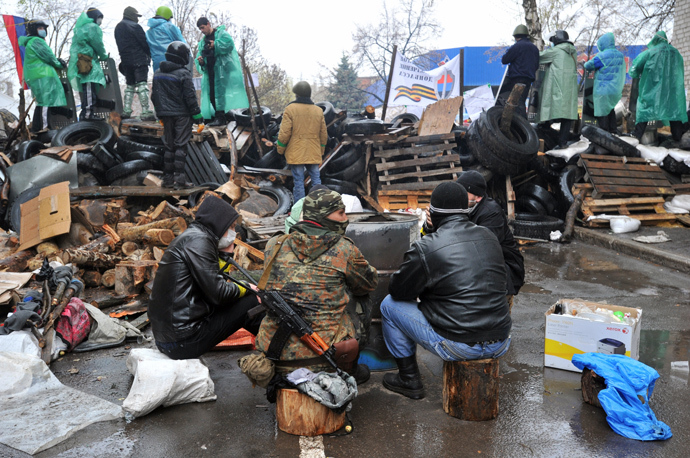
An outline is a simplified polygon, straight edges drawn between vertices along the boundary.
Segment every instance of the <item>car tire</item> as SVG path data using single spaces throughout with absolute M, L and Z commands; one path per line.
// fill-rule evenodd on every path
M 150 162 L 156 169 L 162 170 L 164 163 L 164 157 L 155 153 L 150 152 L 146 151 L 134 151 L 128 153 L 125 157 L 126 162 L 137 160 L 144 160 Z
M 554 170 L 551 166 L 551 162 L 548 164 L 544 163 L 549 161 L 548 157 L 544 155 L 545 156 L 536 156 L 531 159 L 529 163 L 529 168 L 534 171 L 545 180 L 549 182 L 557 182 L 560 176 L 557 170 Z M 565 162 L 564 159 L 561 168 L 565 167 Z M 561 158 L 555 158 L 557 160 Z
M 584 175 L 584 170 L 581 168 L 574 165 L 569 165 L 561 172 L 558 183 L 556 187 L 556 198 L 559 205 L 561 215 L 565 215 L 574 201 L 574 196 L 572 192 L 572 186 L 576 183 L 581 180 Z
M 363 155 L 360 149 L 353 145 L 346 147 L 344 151 L 339 152 L 335 158 L 327 163 L 324 169 L 327 173 L 337 173 L 348 168 L 359 160 Z
M 503 175 L 516 175 L 520 173 L 523 167 L 519 165 L 507 162 L 496 156 L 496 154 L 484 143 L 482 138 L 477 131 L 477 120 L 471 126 L 465 137 L 471 154 L 478 160 L 478 162 L 493 172 Z
M 91 154 L 104 164 L 107 169 L 109 169 L 123 163 L 121 157 L 114 153 L 106 146 L 98 142 L 91 150 Z
M 582 129 L 582 135 L 589 139 L 593 143 L 611 152 L 611 154 L 619 156 L 636 157 L 640 157 L 640 152 L 636 147 L 616 137 L 612 134 L 604 130 L 592 125 L 585 125 Z M 596 154 L 600 154 L 598 150 Z
M 357 182 L 361 180 L 364 176 L 366 168 L 366 160 L 365 156 L 363 156 L 353 164 L 341 171 L 333 173 L 333 172 L 324 173 L 325 177 L 351 182 Z
M 143 170 L 147 170 L 152 168 L 152 164 L 147 161 L 139 159 L 139 160 L 125 162 L 114 167 L 109 169 L 106 173 L 105 177 L 107 182 L 110 183 L 118 179 L 126 176 Z
M 117 140 L 117 153 L 122 157 L 126 157 L 127 154 L 134 151 L 145 151 L 158 154 L 162 156 L 166 152 L 161 140 L 159 145 L 156 140 L 148 141 L 146 143 L 142 142 L 140 138 L 136 140 L 129 136 L 120 136 Z
M 244 108 L 238 109 L 231 110 L 231 113 L 238 126 L 251 127 L 252 123 L 249 108 Z M 263 106 L 261 107 L 262 113 L 260 114 L 255 112 L 254 115 L 255 122 L 258 128 L 263 128 L 261 117 L 267 126 L 270 124 L 272 115 L 270 108 Z M 255 106 L 251 109 L 255 110 Z
M 374 119 L 362 119 L 357 121 L 349 122 L 345 128 L 345 132 L 350 135 L 369 135 L 383 133 L 385 130 L 385 125 L 382 120 Z
M 272 184 L 270 185 L 262 185 L 258 190 L 259 193 L 270 197 L 278 203 L 278 207 L 272 216 L 287 214 L 290 210 L 293 204 L 293 194 L 284 187 L 279 185 Z
M 320 107 L 323 111 L 325 123 L 328 125 L 330 123 L 334 120 L 336 115 L 335 110 L 332 104 L 327 101 L 319 102 L 315 104 L 315 105 Z
M 21 162 L 31 158 L 39 154 L 40 150 L 45 149 L 45 144 L 37 140 L 28 140 L 23 142 L 18 145 L 17 150 L 16 162 Z
M 542 205 L 545 210 L 547 215 L 553 215 L 558 206 L 556 198 L 545 188 L 533 183 L 528 183 L 528 184 L 521 186 L 518 192 L 519 196 L 527 196 L 533 198 Z
M 533 157 L 537 155 L 539 148 L 539 139 L 537 133 L 527 120 L 521 116 L 514 116 L 511 125 L 511 132 L 516 140 L 510 139 L 504 135 L 499 126 L 501 116 L 503 112 L 503 107 L 492 107 L 486 112 L 482 113 L 477 121 L 477 127 L 483 141 L 495 154 L 498 157 L 504 161 L 516 164 L 526 164 Z
M 558 230 L 563 230 L 564 223 L 561 219 L 551 216 L 526 213 L 516 213 L 516 217 L 513 223 L 514 236 L 545 240 L 549 240 L 550 232 Z
M 82 121 L 68 125 L 59 130 L 53 138 L 51 142 L 51 146 L 59 146 L 85 144 L 95 141 L 102 143 L 111 148 L 114 147 L 117 138 L 112 127 L 107 122 L 99 121 Z
M 321 181 L 323 185 L 327 186 L 328 188 L 341 194 L 358 195 L 357 184 L 346 181 L 333 178 L 324 177 Z
M 270 169 L 283 169 L 286 165 L 285 156 L 278 153 L 275 148 L 269 151 L 265 154 L 259 160 L 254 163 L 253 167 L 259 168 Z
M 531 196 L 521 196 L 516 198 L 516 211 L 533 214 L 543 215 L 547 215 L 548 213 L 545 207 L 536 199 Z

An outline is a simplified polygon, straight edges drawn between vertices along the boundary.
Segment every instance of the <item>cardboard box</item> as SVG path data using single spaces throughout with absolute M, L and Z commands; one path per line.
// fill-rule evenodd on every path
M 593 352 L 611 354 L 624 354 L 637 360 L 639 356 L 639 345 L 641 326 L 641 309 L 632 308 L 586 301 L 579 299 L 561 299 L 546 312 L 544 366 L 578 372 L 582 372 L 571 363 L 572 355 Z M 571 303 L 582 303 L 593 311 L 599 308 L 630 313 L 631 318 L 637 318 L 634 324 L 601 322 L 570 315 L 554 313 L 558 305 L 564 308 Z
M 30 248 L 52 237 L 69 232 L 71 224 L 69 182 L 64 181 L 41 189 L 39 196 L 21 205 L 20 209 L 21 213 L 20 244 L 18 251 Z

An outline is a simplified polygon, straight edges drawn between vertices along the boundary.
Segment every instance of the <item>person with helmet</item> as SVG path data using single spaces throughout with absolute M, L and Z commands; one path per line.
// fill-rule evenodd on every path
M 522 84 L 526 85 L 517 105 L 523 108 L 515 112 L 526 118 L 527 116 L 525 106 L 532 82 L 534 82 L 539 64 L 539 49 L 529 40 L 529 32 L 526 26 L 521 24 L 514 29 L 513 36 L 515 40 L 515 44 L 510 47 L 502 57 L 501 61 L 503 65 L 509 65 L 509 67 L 497 100 L 497 105 L 504 106 L 513 88 L 517 84 Z
M 96 93 L 100 87 L 106 87 L 106 79 L 99 61 L 106 61 L 109 57 L 103 42 L 103 33 L 100 26 L 104 15 L 96 8 L 90 7 L 86 12 L 81 14 L 74 27 L 74 34 L 70 50 L 70 58 L 68 70 L 68 77 L 74 89 L 80 92 L 81 106 L 80 120 L 100 120 L 104 119 L 96 116 L 95 111 L 97 103 Z
M 319 168 L 328 138 L 323 110 L 311 101 L 311 87 L 306 81 L 300 81 L 291 89 L 297 98 L 285 108 L 276 144 L 276 149 L 279 154 L 285 155 L 286 161 L 292 170 L 294 202 L 305 197 L 304 179 L 305 167 L 311 178 L 313 185 L 321 184 Z
M 56 70 L 66 68 L 67 64 L 64 60 L 56 58 L 52 50 L 45 40 L 49 25 L 41 19 L 29 21 L 26 26 L 27 36 L 19 36 L 19 45 L 25 47 L 24 66 L 24 80 L 31 90 L 36 100 L 36 105 L 31 128 L 31 132 L 39 132 L 50 127 L 48 123 L 48 112 L 50 107 L 65 107 L 67 103 L 64 90 Z
M 556 122 L 560 122 L 559 147 L 566 147 L 573 121 L 578 119 L 578 92 L 577 69 L 577 52 L 566 31 L 558 29 L 549 40 L 554 45 L 540 53 L 539 64 L 549 64 L 546 69 L 540 93 L 539 122 L 549 124 Z
M 135 93 L 137 94 L 142 108 L 141 118 L 145 120 L 155 120 L 154 114 L 149 108 L 148 70 L 151 59 L 149 46 L 143 29 L 138 23 L 140 15 L 136 9 L 130 6 L 125 8 L 122 21 L 117 24 L 114 31 L 114 35 L 121 60 L 119 70 L 126 78 L 126 87 L 124 93 L 124 105 L 122 118 L 129 118 L 132 113 L 132 105 Z
M 244 84 L 242 68 L 239 61 L 239 57 L 232 38 L 223 25 L 214 28 L 206 17 L 200 17 L 197 22 L 197 26 L 204 35 L 204 39 L 199 42 L 196 58 L 196 66 L 202 78 L 201 110 L 205 119 L 215 118 L 208 126 L 223 126 L 227 124 L 226 113 L 233 109 L 247 108 L 249 104 Z
M 648 45 L 648 49 L 644 51 L 634 59 L 629 72 L 631 78 L 640 78 L 636 117 L 636 124 L 633 134 L 640 140 L 644 134 L 647 122 L 652 121 L 658 121 L 669 122 L 673 139 L 679 142 L 683 134 L 683 123 L 688 122 L 688 115 L 686 111 L 686 98 L 684 84 L 684 65 L 683 58 L 677 49 L 670 44 L 664 31 L 658 31 Z
M 148 20 L 147 24 L 149 28 L 146 32 L 146 37 L 150 50 L 153 66 L 154 73 L 158 70 L 161 62 L 165 60 L 165 54 L 170 43 L 177 41 L 187 44 L 179 28 L 171 22 L 173 15 L 172 10 L 167 6 L 160 6 L 156 11 L 156 15 Z
M 165 59 L 160 65 L 160 69 L 154 73 L 153 81 L 152 100 L 157 114 L 164 126 L 163 141 L 165 149 L 164 158 L 164 165 L 163 186 L 180 188 L 193 186 L 185 180 L 185 165 L 187 144 L 191 138 L 193 121 L 202 119 L 201 112 L 197 101 L 191 73 L 187 67 L 190 61 L 191 55 L 189 47 L 184 42 L 176 41 L 169 45 L 165 54 Z
M 593 94 L 594 111 L 599 127 L 612 133 L 618 133 L 614 108 L 622 96 L 626 73 L 626 65 L 624 55 L 616 49 L 614 34 L 609 32 L 600 37 L 597 42 L 598 54 L 584 64 L 585 71 L 595 71 Z

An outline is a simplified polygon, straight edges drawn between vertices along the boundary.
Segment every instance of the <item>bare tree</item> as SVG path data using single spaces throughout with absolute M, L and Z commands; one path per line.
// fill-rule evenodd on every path
M 378 24 L 358 24 L 352 38 L 355 43 L 353 50 L 354 63 L 358 70 L 371 71 L 384 83 L 387 79 L 394 46 L 398 46 L 398 52 L 413 60 L 427 53 L 432 42 L 440 33 L 442 29 L 435 19 L 434 0 L 401 0 L 398 7 L 391 8 L 385 2 L 380 15 L 380 20 Z
M 169 0 L 169 6 L 173 13 L 173 17 L 183 36 L 190 46 L 195 45 L 201 34 L 197 28 L 196 23 L 199 17 L 203 16 L 202 12 L 208 11 L 210 4 L 210 0 Z
M 542 37 L 542 27 L 537 0 L 523 0 L 522 4 L 525 14 L 525 22 L 530 34 L 530 38 L 541 51 L 544 47 L 544 41 Z M 553 1 L 557 2 L 560 0 L 555 0 Z

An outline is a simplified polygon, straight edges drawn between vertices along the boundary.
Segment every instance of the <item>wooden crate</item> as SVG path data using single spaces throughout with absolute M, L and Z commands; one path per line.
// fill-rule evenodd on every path
M 654 225 L 661 222 L 676 222 L 677 216 L 672 213 L 667 213 L 663 206 L 665 201 L 663 197 L 641 197 L 600 199 L 591 197 L 591 193 L 593 189 L 591 185 L 576 184 L 573 188 L 574 194 L 585 188 L 590 196 L 586 196 L 581 207 L 581 211 L 584 216 L 583 221 L 583 225 L 587 227 L 609 227 L 610 223 L 605 219 L 596 219 L 597 215 L 605 214 L 610 215 L 623 215 L 640 220 L 643 225 Z M 594 219 L 588 221 L 589 217 L 594 217 Z
M 586 169 L 585 181 L 589 181 L 593 184 L 592 198 L 645 196 L 666 196 L 675 194 L 674 189 L 658 165 L 648 163 L 645 159 L 614 156 L 603 156 L 583 154 L 579 162 L 580 166 Z
M 460 166 L 459 155 L 451 150 L 456 146 L 454 133 L 417 137 L 409 137 L 396 144 L 394 148 L 385 149 L 380 144 L 374 152 L 374 157 L 377 161 L 375 167 L 379 184 L 380 191 L 404 190 L 409 191 L 432 190 L 439 184 L 445 181 L 457 179 L 457 174 L 463 170 Z
M 414 209 L 421 208 L 428 208 L 432 190 L 410 191 L 394 191 L 380 191 L 378 194 L 378 202 L 383 209 L 391 211 L 402 210 L 410 208 Z

